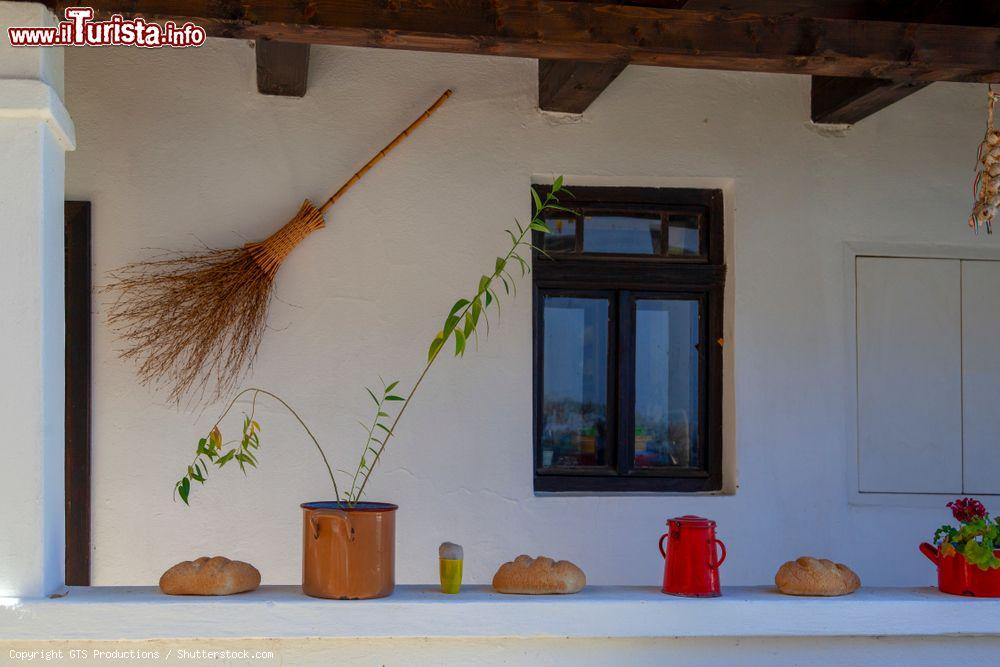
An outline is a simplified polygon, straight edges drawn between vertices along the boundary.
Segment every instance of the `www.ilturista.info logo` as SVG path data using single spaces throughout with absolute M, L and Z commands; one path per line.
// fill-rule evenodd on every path
M 119 45 L 152 48 L 172 47 L 177 48 L 200 46 L 205 42 L 207 35 L 203 27 L 187 22 L 180 26 L 170 20 L 162 25 L 146 21 L 142 18 L 126 19 L 121 15 L 113 14 L 108 21 L 93 21 L 94 11 L 92 7 L 71 7 L 65 9 L 65 20 L 53 27 L 9 27 L 7 31 L 11 46 L 96 46 Z

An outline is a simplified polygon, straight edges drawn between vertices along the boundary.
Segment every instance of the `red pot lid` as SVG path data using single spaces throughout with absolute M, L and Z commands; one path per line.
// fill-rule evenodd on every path
M 685 515 L 680 517 L 675 517 L 668 520 L 668 523 L 677 523 L 688 527 L 697 528 L 715 527 L 717 523 L 713 520 L 695 515 Z

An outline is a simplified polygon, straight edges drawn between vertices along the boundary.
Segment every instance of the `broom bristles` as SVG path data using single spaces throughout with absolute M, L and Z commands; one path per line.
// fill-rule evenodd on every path
M 252 367 L 267 323 L 267 314 L 277 271 L 286 255 L 306 236 L 324 225 L 322 213 L 307 199 L 292 220 L 266 240 L 231 249 L 214 250 L 131 264 L 111 274 L 111 282 L 106 289 L 119 295 L 110 308 L 108 323 L 125 342 L 121 356 L 137 363 L 139 380 L 146 385 L 163 385 L 169 388 L 168 401 L 177 404 L 186 396 L 215 400 L 234 389 Z
M 453 92 L 446 90 L 430 107 L 361 168 L 318 208 L 306 199 L 294 218 L 266 240 L 230 250 L 215 250 L 131 264 L 111 274 L 111 282 L 105 289 L 119 294 L 109 311 L 109 325 L 126 342 L 120 356 L 138 363 L 138 376 L 143 385 L 166 385 L 170 388 L 169 401 L 178 405 L 186 395 L 197 396 L 196 403 L 208 396 L 214 401 L 235 388 L 253 366 L 266 324 L 274 277 L 287 254 L 307 235 L 324 226 L 323 213 L 445 102 Z

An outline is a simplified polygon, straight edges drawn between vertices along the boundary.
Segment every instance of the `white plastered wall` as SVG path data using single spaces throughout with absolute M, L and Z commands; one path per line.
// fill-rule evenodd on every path
M 253 51 L 245 41 L 211 39 L 203 48 L 185 50 L 79 49 L 67 54 L 67 99 L 78 128 L 79 149 L 68 160 L 67 197 L 93 200 L 95 276 L 161 248 L 231 245 L 266 236 L 295 212 L 303 197 L 321 200 L 448 86 L 457 95 L 332 210 L 328 228 L 307 239 L 282 269 L 268 333 L 249 383 L 267 387 L 292 400 L 342 467 L 351 467 L 369 405 L 362 387 L 382 376 L 412 383 L 440 319 L 504 247 L 504 227 L 529 215 L 528 184 L 541 175 L 564 173 L 588 185 L 722 185 L 727 199 L 727 428 L 732 495 L 716 497 L 534 497 L 531 476 L 531 291 L 505 301 L 502 319 L 487 342 L 461 360 L 443 359 L 433 371 L 370 487 L 371 498 L 399 503 L 397 578 L 406 583 L 436 580 L 436 546 L 445 539 L 465 544 L 467 581 L 488 582 L 497 564 L 520 553 L 546 554 L 579 562 L 593 584 L 658 582 L 663 570 L 656 543 L 667 517 L 694 512 L 715 518 L 730 553 L 721 575 L 727 584 L 766 584 L 782 561 L 805 553 L 851 563 L 867 584 L 931 583 L 932 569 L 915 548 L 947 517 L 943 508 L 861 507 L 849 504 L 845 431 L 849 412 L 844 241 L 975 245 L 964 223 L 970 201 L 971 168 L 985 118 L 984 90 L 974 85 L 936 83 L 841 134 L 809 127 L 807 77 L 629 67 L 582 117 L 545 114 L 536 109 L 536 63 L 526 60 L 314 46 L 308 93 L 304 99 L 267 98 L 255 92 Z M 117 358 L 102 306 L 94 316 L 94 583 L 151 584 L 173 562 L 216 552 L 256 563 L 268 584 L 299 581 L 300 502 L 330 496 L 315 454 L 289 418 L 267 407 L 261 467 L 245 478 L 227 469 L 193 492 L 191 508 L 171 501 L 171 487 L 189 461 L 198 435 L 214 421 L 219 405 L 194 414 L 167 407 L 162 396 L 138 387 L 132 369 Z
M 63 429 L 64 333 L 63 232 L 64 152 L 74 148 L 74 128 L 61 99 L 63 88 L 63 52 L 51 49 L 14 49 L 4 29 L 0 35 L 0 221 L 5 237 L 0 252 L 0 300 L 5 308 L 0 323 L 0 370 L 0 419 L 5 431 L 4 463 L 0 468 L 0 488 L 4 497 L 0 510 L 0 597 L 36 597 L 50 593 L 62 586 L 64 551 Z M 48 26 L 52 15 L 41 5 L 0 2 L 0 26 Z

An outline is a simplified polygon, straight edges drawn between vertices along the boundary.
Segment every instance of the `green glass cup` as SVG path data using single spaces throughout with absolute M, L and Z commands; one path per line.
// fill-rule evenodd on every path
M 460 591 L 462 580 L 463 564 L 463 560 L 443 559 L 439 559 L 440 565 L 440 582 L 442 592 L 448 594 L 456 594 Z

